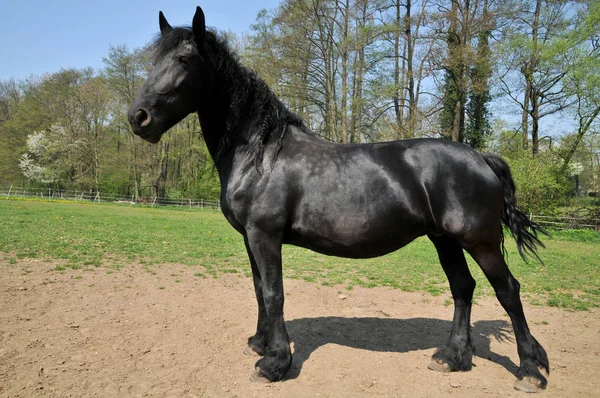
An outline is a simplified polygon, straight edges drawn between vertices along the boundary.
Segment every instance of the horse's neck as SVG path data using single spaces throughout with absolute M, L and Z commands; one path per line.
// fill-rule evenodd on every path
M 201 105 L 197 112 L 205 142 L 210 155 L 216 163 L 217 157 L 222 137 L 226 134 L 227 122 L 227 118 L 229 114 L 231 105 L 231 99 L 226 90 L 215 90 L 216 94 L 212 96 Z M 217 87 L 222 87 L 228 82 L 224 81 L 219 81 L 214 85 Z
M 233 155 L 236 151 L 236 147 L 246 140 L 245 134 L 249 127 L 248 122 L 250 121 L 243 115 L 232 124 L 228 119 L 231 115 L 231 100 L 228 98 L 218 98 L 210 104 L 208 104 L 197 112 L 202 130 L 203 137 L 210 155 L 220 176 L 221 184 L 225 184 L 234 165 Z M 223 144 L 222 140 L 227 134 L 227 142 Z M 221 145 L 227 145 L 227 148 L 222 148 Z M 224 150 L 224 154 L 219 152 Z
M 216 159 L 219 147 L 220 139 L 224 133 L 225 129 L 225 125 L 224 121 L 219 122 L 219 121 L 208 116 L 209 111 L 205 111 L 199 110 L 197 113 L 201 127 L 202 134 L 209 153 L 214 162 Z
M 238 142 L 250 141 L 253 137 L 250 137 L 252 124 L 255 120 L 255 113 L 261 111 L 250 107 L 257 94 L 256 82 L 253 78 L 251 83 L 243 87 L 238 87 L 236 80 L 246 80 L 249 76 L 232 74 L 230 75 L 217 75 L 215 86 L 220 88 L 215 90 L 216 95 L 209 100 L 198 110 L 198 114 L 204 138 L 209 151 L 214 161 L 218 160 L 219 153 L 222 138 L 227 135 L 228 141 L 226 151 L 231 151 Z M 241 65 L 235 65 L 241 69 Z
M 267 138 L 260 135 L 263 130 L 272 128 L 273 118 L 289 117 L 286 110 L 285 117 L 273 108 L 283 107 L 272 93 L 260 79 L 246 71 L 242 65 L 237 64 L 237 60 L 231 60 L 236 73 L 216 75 L 215 87 L 220 87 L 213 98 L 198 110 L 198 114 L 204 137 L 208 150 L 220 174 L 223 174 L 221 168 L 228 169 L 234 167 L 235 160 L 232 158 L 222 165 L 222 155 L 219 151 L 223 150 L 229 155 L 235 153 L 239 147 L 242 152 L 255 149 L 256 140 L 263 140 Z M 221 148 L 223 136 L 227 136 L 226 148 Z M 240 159 L 248 160 L 250 157 L 243 154 Z

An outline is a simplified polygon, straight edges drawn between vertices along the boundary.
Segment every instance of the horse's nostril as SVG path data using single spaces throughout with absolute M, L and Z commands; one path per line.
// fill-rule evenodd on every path
M 144 127 L 148 125 L 149 124 L 151 120 L 151 116 L 150 115 L 147 111 L 143 109 L 139 109 L 136 113 L 135 115 L 135 119 L 136 121 L 140 127 Z

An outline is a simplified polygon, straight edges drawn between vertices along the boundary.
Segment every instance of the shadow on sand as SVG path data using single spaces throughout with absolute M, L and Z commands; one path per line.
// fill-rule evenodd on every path
M 294 342 L 295 350 L 292 367 L 287 375 L 287 379 L 294 379 L 300 374 L 303 364 L 315 350 L 324 345 L 331 343 L 354 348 L 373 351 L 402 353 L 417 350 L 421 350 L 440 347 L 445 344 L 449 336 L 452 324 L 450 321 L 427 318 L 398 319 L 366 317 L 360 318 L 326 317 L 304 318 L 287 321 L 286 326 L 289 333 Z M 519 367 L 509 358 L 495 353 L 490 350 L 490 342 L 492 338 L 498 341 L 513 341 L 513 335 L 512 328 L 508 322 L 501 320 L 479 321 L 473 324 L 472 332 L 476 355 L 489 360 L 502 366 L 514 375 Z

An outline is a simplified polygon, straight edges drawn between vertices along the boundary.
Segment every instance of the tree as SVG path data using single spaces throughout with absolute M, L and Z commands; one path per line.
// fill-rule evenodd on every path
M 568 180 L 560 173 L 557 153 L 550 151 L 544 151 L 535 156 L 527 149 L 522 149 L 520 132 L 506 129 L 504 123 L 496 123 L 492 133 L 493 143 L 490 149 L 504 157 L 508 163 L 516 186 L 519 206 L 526 212 L 541 215 L 555 213 L 559 207 L 565 204 L 570 185 Z
M 444 77 L 442 89 L 443 93 L 440 117 L 440 127 L 442 136 L 457 141 L 466 143 L 475 148 L 482 148 L 484 136 L 490 132 L 488 104 L 491 100 L 489 79 L 492 75 L 493 62 L 491 54 L 489 41 L 498 21 L 503 19 L 507 12 L 506 5 L 488 1 L 452 0 L 450 9 L 441 15 L 447 22 L 446 40 L 447 50 L 443 65 Z
M 520 108 L 522 116 L 521 127 L 524 148 L 528 148 L 529 138 L 529 130 L 531 130 L 531 150 L 534 155 L 539 152 L 539 127 L 541 119 L 562 111 L 571 105 L 570 98 L 564 87 L 564 78 L 572 65 L 572 48 L 564 48 L 562 38 L 575 27 L 577 3 L 559 0 L 546 1 L 536 0 L 534 4 L 526 3 L 516 20 L 523 23 L 514 23 L 513 29 L 507 33 L 500 49 L 503 55 L 503 66 L 506 70 L 500 77 L 504 93 Z M 556 51 L 560 47 L 562 51 Z
M 600 5 L 595 2 L 589 2 L 581 11 L 580 15 L 581 21 L 571 34 L 565 38 L 564 46 L 572 48 L 573 54 L 573 63 L 565 77 L 565 90 L 574 101 L 573 112 L 577 121 L 577 131 L 572 141 L 564 152 L 561 172 L 565 173 L 575 152 L 587 133 L 591 130 L 600 118 L 600 43 L 598 26 L 600 26 Z
M 148 65 L 148 61 L 144 53 L 148 49 L 139 49 L 131 52 L 126 46 L 110 46 L 108 57 L 103 59 L 106 66 L 103 72 L 108 86 L 112 91 L 116 101 L 115 106 L 116 110 L 113 122 L 117 131 L 117 138 L 119 145 L 122 135 L 128 138 L 130 156 L 130 171 L 134 186 L 134 195 L 136 200 L 141 196 L 142 184 L 142 177 L 141 172 L 142 162 L 140 158 L 140 143 L 135 137 L 127 121 L 127 107 L 132 103 L 145 75 Z
M 492 74 L 492 64 L 489 41 L 492 31 L 492 23 L 488 7 L 488 1 L 484 0 L 481 23 L 482 28 L 477 38 L 477 51 L 473 65 L 471 68 L 471 88 L 467 105 L 466 106 L 466 113 L 468 117 L 468 123 L 465 130 L 464 138 L 464 142 L 473 148 L 478 149 L 483 149 L 485 137 L 490 135 L 491 131 L 488 106 L 491 99 L 489 80 Z
M 10 181 L 19 180 L 17 170 L 18 155 L 24 143 L 18 132 L 13 127 L 11 122 L 22 100 L 22 92 L 17 81 L 10 79 L 5 81 L 0 81 L 0 137 L 3 137 L 0 141 L 0 184 L 5 184 Z
M 460 32 L 459 23 L 459 4 L 458 0 L 451 0 L 451 9 L 448 14 L 449 25 L 447 33 L 447 56 L 444 68 L 445 69 L 443 103 L 442 112 L 440 118 L 440 125 L 443 136 L 455 141 L 462 141 L 462 131 L 464 127 L 464 104 L 466 92 L 465 88 L 465 57 L 463 53 L 466 51 L 467 42 L 460 40 L 466 35 Z M 467 0 L 466 5 L 470 2 Z
M 88 68 L 82 70 L 68 69 L 49 75 L 34 83 L 30 84 L 24 94 L 24 100 L 12 119 L 13 128 L 26 134 L 26 129 L 30 127 L 37 132 L 29 135 L 27 139 L 27 145 L 31 155 L 21 159 L 21 166 L 27 164 L 34 168 L 39 165 L 40 170 L 46 170 L 46 180 L 55 182 L 63 186 L 67 184 L 82 184 L 94 192 L 100 188 L 102 153 L 108 133 L 108 125 L 110 110 L 108 92 L 102 80 L 94 75 L 94 71 Z M 45 179 L 40 177 L 33 179 L 40 182 Z M 43 163 L 38 165 L 34 160 Z

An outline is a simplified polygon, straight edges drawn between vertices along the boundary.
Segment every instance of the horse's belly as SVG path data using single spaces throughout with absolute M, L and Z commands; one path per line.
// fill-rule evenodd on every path
M 388 220 L 372 221 L 370 225 L 363 225 L 353 222 L 354 220 L 346 218 L 335 222 L 327 222 L 323 220 L 314 228 L 293 228 L 286 238 L 284 242 L 309 249 L 323 254 L 351 258 L 370 258 L 384 255 L 401 248 L 426 232 L 422 225 L 405 220 L 392 223 Z

